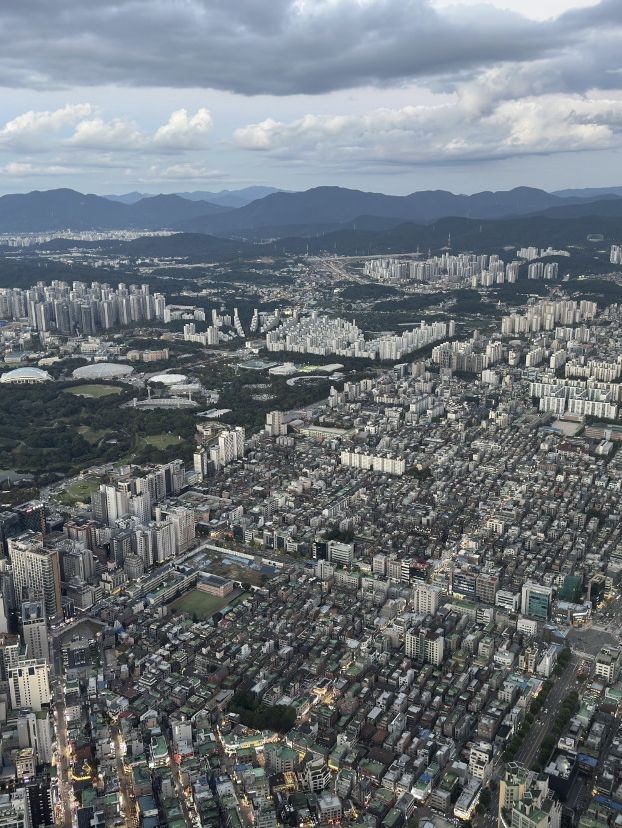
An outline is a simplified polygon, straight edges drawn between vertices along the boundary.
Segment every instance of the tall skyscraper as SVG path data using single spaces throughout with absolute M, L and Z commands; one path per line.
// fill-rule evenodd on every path
M 186 550 L 195 537 L 195 519 L 193 510 L 182 506 L 177 506 L 163 507 L 157 506 L 155 512 L 155 519 L 157 528 L 158 527 L 170 522 L 173 526 L 174 550 L 173 554 L 178 554 Z
M 27 657 L 45 661 L 50 664 L 51 659 L 49 643 L 47 622 L 44 601 L 40 599 L 23 603 L 21 608 L 22 618 L 22 636 L 24 643 L 27 647 Z
M 12 566 L 16 600 L 19 606 L 22 601 L 38 598 L 43 598 L 47 618 L 51 621 L 62 614 L 61 582 L 58 550 L 45 548 L 40 533 L 27 532 L 9 541 L 9 555 Z

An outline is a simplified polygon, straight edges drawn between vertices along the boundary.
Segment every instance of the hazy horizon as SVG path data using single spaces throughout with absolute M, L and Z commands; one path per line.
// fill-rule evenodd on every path
M 100 192 L 93 190 L 82 190 L 76 187 L 70 187 L 60 183 L 52 187 L 39 187 L 33 186 L 26 188 L 8 190 L 0 192 L 0 197 L 7 195 L 25 195 L 35 192 L 44 192 L 56 190 L 69 189 L 87 195 L 95 195 L 105 198 L 116 198 L 138 193 L 144 196 L 171 195 L 181 195 L 192 192 L 209 192 L 215 195 L 228 192 L 235 193 L 253 187 L 272 187 L 281 192 L 303 192 L 319 187 L 335 187 L 394 196 L 404 196 L 419 192 L 430 192 L 439 191 L 450 192 L 455 195 L 462 195 L 469 196 L 484 192 L 506 191 L 522 187 L 529 189 L 539 189 L 551 193 L 562 192 L 566 190 L 588 190 L 613 189 L 622 188 L 622 184 L 616 184 L 576 186 L 571 184 L 567 186 L 552 188 L 538 187 L 537 185 L 521 184 L 505 188 L 491 188 L 467 190 L 460 191 L 442 187 L 428 187 L 420 190 L 392 191 L 385 189 L 373 189 L 360 186 L 347 187 L 329 183 L 318 184 L 296 190 L 276 187 L 270 184 L 253 184 L 236 187 L 221 188 L 197 187 L 187 188 L 149 189 L 129 186 L 124 190 L 116 192 Z

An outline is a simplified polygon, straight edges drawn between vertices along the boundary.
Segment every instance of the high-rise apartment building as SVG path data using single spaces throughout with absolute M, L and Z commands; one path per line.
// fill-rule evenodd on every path
M 408 631 L 405 638 L 405 651 L 407 656 L 412 659 L 421 662 L 425 662 L 433 664 L 437 666 L 443 662 L 444 652 L 444 638 L 442 634 L 427 628 L 421 627 L 415 627 Z
M 430 615 L 434 615 L 438 609 L 440 594 L 440 588 L 422 582 L 416 582 L 413 587 L 413 611 L 418 614 Z
M 71 286 L 61 281 L 55 281 L 50 285 L 39 284 L 25 291 L 18 288 L 11 289 L 11 302 L 3 302 L 3 317 L 17 319 L 27 316 L 31 324 L 41 332 L 52 331 L 67 335 L 91 335 L 118 325 L 127 325 L 145 319 L 164 319 L 166 308 L 165 297 L 160 294 L 150 295 L 148 285 L 132 285 L 129 289 L 121 283 L 115 291 L 110 285 L 94 283 L 89 287 L 86 283 L 76 282 Z M 8 290 L 0 292 L 8 297 Z
M 41 660 L 25 658 L 20 658 L 15 666 L 10 667 L 8 677 L 11 705 L 14 710 L 25 707 L 37 712 L 41 711 L 44 706 L 49 704 L 52 699 L 49 680 L 49 665 Z
M 287 433 L 287 427 L 283 421 L 283 412 L 276 410 L 266 414 L 266 421 L 265 430 L 268 435 L 277 437 Z
M 232 429 L 227 429 L 219 433 L 217 441 L 217 463 L 218 467 L 225 466 L 244 456 L 245 436 L 245 428 L 237 427 Z
M 50 651 L 48 635 L 48 629 L 44 601 L 40 599 L 23 603 L 21 608 L 22 634 L 23 641 L 27 648 L 28 657 L 50 663 Z
M 193 510 L 182 506 L 157 506 L 155 512 L 156 526 L 162 526 L 165 524 L 171 524 L 173 532 L 173 554 L 175 555 L 185 551 L 188 548 L 195 537 L 195 518 Z
M 153 539 L 153 554 L 154 562 L 160 563 L 175 556 L 176 544 L 174 526 L 170 520 L 157 521 L 152 525 Z
M 51 621 L 62 614 L 60 565 L 58 550 L 44 547 L 42 535 L 32 532 L 28 532 L 8 541 L 9 552 L 13 573 L 16 600 L 19 604 L 25 600 L 40 598 L 44 600 L 46 616 Z

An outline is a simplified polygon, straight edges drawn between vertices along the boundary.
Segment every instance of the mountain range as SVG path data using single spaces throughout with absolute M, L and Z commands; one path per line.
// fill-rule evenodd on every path
M 281 192 L 277 188 L 265 186 L 251 186 L 237 190 L 222 190 L 217 192 L 201 191 L 179 192 L 174 194 L 191 201 L 206 201 L 224 207 L 232 209 L 243 206 L 253 201 L 275 192 Z M 104 195 L 107 199 L 127 204 L 132 204 L 149 197 L 149 194 L 134 191 L 129 193 L 118 195 Z
M 0 197 L 0 233 L 11 233 L 57 231 L 66 229 L 81 230 L 125 229 L 129 230 L 170 228 L 174 224 L 200 216 L 204 218 L 222 211 L 226 208 L 204 201 L 191 201 L 176 195 L 160 195 L 144 198 L 133 204 L 126 204 L 91 194 L 82 194 L 70 189 L 56 189 L 45 191 L 35 191 L 25 194 L 11 194 Z
M 554 191 L 553 194 L 565 198 L 578 198 L 585 199 L 600 198 L 610 196 L 622 196 L 622 186 L 615 186 L 611 187 L 597 188 L 569 189 Z
M 218 195 L 244 199 L 250 197 L 250 190 L 215 193 L 200 192 L 147 196 L 136 193 L 106 197 L 63 189 L 0 196 L 0 233 L 11 233 L 74 230 L 169 230 L 193 234 L 204 234 L 239 240 L 260 241 L 291 237 L 311 237 L 342 231 L 386 232 L 405 223 L 427 226 L 448 218 L 497 222 L 531 216 L 560 221 L 597 217 L 619 223 L 622 236 L 622 197 L 611 188 L 561 195 L 534 188 L 521 187 L 506 191 L 458 195 L 443 190 L 415 192 L 404 197 L 335 187 L 318 187 L 302 192 L 275 191 L 237 207 L 219 204 L 201 197 Z

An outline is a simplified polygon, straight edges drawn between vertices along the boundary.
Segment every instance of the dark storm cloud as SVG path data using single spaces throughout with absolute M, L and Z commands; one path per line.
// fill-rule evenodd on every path
M 594 8 L 568 13 L 555 21 L 537 22 L 492 7 L 435 10 L 426 0 L 214 0 L 57 0 L 5 0 L 0 6 L 0 86 L 39 88 L 109 84 L 139 86 L 210 87 L 246 94 L 272 94 L 319 93 L 369 84 L 388 85 L 419 77 L 460 74 L 507 62 L 521 62 L 554 55 L 561 49 L 578 45 L 596 28 L 604 30 L 620 22 L 622 0 L 606 0 Z

